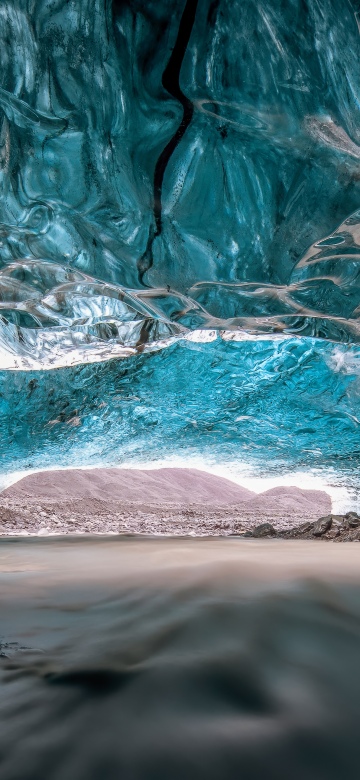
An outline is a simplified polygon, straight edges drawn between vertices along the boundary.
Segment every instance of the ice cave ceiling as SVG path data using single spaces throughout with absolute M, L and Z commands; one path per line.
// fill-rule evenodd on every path
M 2 0 L 0 16 L 0 470 L 57 465 L 107 463 L 201 453 L 208 458 L 252 462 L 267 469 L 326 468 L 354 477 L 360 452 L 360 4 L 348 0 Z

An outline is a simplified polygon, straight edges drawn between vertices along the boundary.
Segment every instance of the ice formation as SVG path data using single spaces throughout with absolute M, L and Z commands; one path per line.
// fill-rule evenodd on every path
M 3 0 L 0 7 L 0 365 L 2 470 L 54 464 L 98 463 L 200 452 L 219 458 L 252 460 L 265 468 L 330 468 L 354 476 L 359 456 L 360 374 L 360 43 L 358 2 L 348 0 L 94 0 Z

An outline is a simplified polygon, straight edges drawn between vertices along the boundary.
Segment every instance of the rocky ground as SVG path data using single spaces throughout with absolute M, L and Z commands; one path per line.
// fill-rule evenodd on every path
M 320 518 L 314 522 L 306 522 L 286 530 L 277 530 L 269 523 L 263 523 L 253 529 L 248 535 L 254 538 L 269 537 L 312 539 L 321 539 L 326 541 L 345 542 L 360 542 L 360 516 L 355 512 L 349 512 L 344 515 L 338 515 L 330 514 Z
M 210 508 L 197 504 L 184 505 L 157 503 L 147 504 L 141 503 L 123 504 L 118 501 L 86 499 L 66 501 L 38 501 L 0 497 L 0 535 L 41 536 L 71 534 L 137 534 L 175 536 L 241 536 L 257 538 L 264 537 L 318 539 L 337 541 L 360 541 L 360 518 L 355 512 L 344 515 L 328 515 L 324 518 L 281 513 L 256 513 L 233 506 L 214 506 Z

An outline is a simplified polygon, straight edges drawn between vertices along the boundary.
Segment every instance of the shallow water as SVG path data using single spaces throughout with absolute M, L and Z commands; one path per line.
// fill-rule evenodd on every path
M 358 666 L 360 643 L 360 545 L 325 545 L 320 542 L 293 542 L 238 540 L 167 540 L 111 537 L 107 538 L 1 540 L 0 547 L 0 638 L 3 655 L 0 659 L 0 775 L 2 780 L 78 780 L 220 778 L 291 780 L 350 780 L 359 776 L 360 750 L 358 736 L 360 685 Z

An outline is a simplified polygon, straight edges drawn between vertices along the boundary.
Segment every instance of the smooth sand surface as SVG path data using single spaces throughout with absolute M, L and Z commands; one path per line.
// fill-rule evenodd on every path
M 219 539 L 69 538 L 0 540 L 0 780 L 185 780 L 339 780 L 358 780 L 360 763 L 359 722 L 360 680 L 360 545 L 326 545 L 316 542 Z
M 360 582 L 360 546 L 352 544 L 332 545 L 322 545 L 321 541 L 241 539 L 168 539 L 116 536 L 88 537 L 67 537 L 23 540 L 18 538 L 3 539 L 0 543 L 0 575 L 3 579 L 1 593 L 9 596 L 21 578 L 22 598 L 29 599 L 32 585 L 43 583 L 44 588 L 56 587 L 61 583 L 66 588 L 80 582 L 126 582 L 128 577 L 140 581 L 159 581 L 185 577 L 194 573 L 201 578 L 211 568 L 218 581 L 231 582 L 233 578 L 253 582 L 289 581 L 301 578 L 316 577 L 331 581 L 335 580 Z

